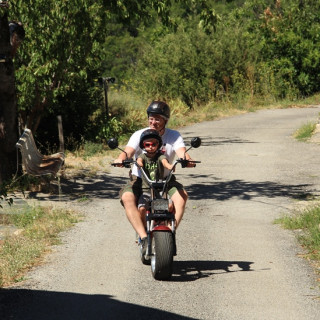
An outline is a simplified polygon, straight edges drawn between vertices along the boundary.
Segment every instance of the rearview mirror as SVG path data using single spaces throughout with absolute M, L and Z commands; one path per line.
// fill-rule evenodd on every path
M 192 138 L 191 142 L 191 146 L 194 148 L 196 148 L 200 147 L 201 143 L 201 138 L 197 137 L 193 137 L 195 138 Z
M 191 139 L 191 146 L 185 151 L 187 152 L 192 148 L 196 148 L 200 147 L 201 143 L 201 139 L 199 137 L 195 137 Z
M 118 148 L 118 140 L 116 138 L 112 138 L 110 139 L 109 139 L 107 143 L 109 147 L 109 148 L 114 149 Z

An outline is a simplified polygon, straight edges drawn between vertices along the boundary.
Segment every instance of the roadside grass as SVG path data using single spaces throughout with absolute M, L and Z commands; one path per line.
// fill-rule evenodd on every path
M 320 104 L 320 93 L 304 99 L 288 100 L 282 100 L 276 101 L 273 99 L 266 100 L 265 98 L 249 97 L 241 99 L 227 96 L 219 101 L 210 101 L 206 103 L 194 103 L 192 108 L 189 107 L 179 99 L 165 101 L 169 104 L 171 111 L 171 116 L 167 126 L 174 129 L 200 122 L 205 121 L 217 120 L 222 118 L 264 109 L 302 108 L 307 106 Z M 151 100 L 144 100 L 129 92 L 111 90 L 109 96 L 110 113 L 114 116 L 118 117 L 125 128 L 126 132 L 118 137 L 121 142 L 125 143 L 131 134 L 136 130 L 147 126 L 146 109 Z
M 106 173 L 110 172 L 110 165 L 113 160 L 118 156 L 119 152 L 118 150 L 112 150 L 108 149 L 108 147 L 103 145 L 103 150 L 96 153 L 89 154 L 84 155 L 81 151 L 73 152 L 68 151 L 66 154 L 65 164 L 63 169 L 61 172 L 63 178 L 67 179 L 71 179 L 75 177 L 79 178 L 90 177 L 94 177 L 100 172 Z
M 67 209 L 55 209 L 51 207 L 28 206 L 16 211 L 14 208 L 10 208 L 10 213 L 0 213 L 0 226 L 4 229 L 8 228 L 5 234 L 0 241 L 0 287 L 11 285 L 24 279 L 24 274 L 32 267 L 41 263 L 41 259 L 45 253 L 49 251 L 51 246 L 59 243 L 59 233 L 71 227 L 81 219 L 80 215 L 74 211 Z
M 306 99 L 296 100 L 268 101 L 261 99 L 253 98 L 242 101 L 232 101 L 227 97 L 223 100 L 217 102 L 211 101 L 205 104 L 194 104 L 193 108 L 190 108 L 180 100 L 171 100 L 167 101 L 171 109 L 171 116 L 167 126 L 172 129 L 176 129 L 204 121 L 210 121 L 264 109 L 302 108 L 312 105 L 320 104 L 320 93 Z M 120 92 L 113 90 L 109 93 L 110 114 L 119 118 L 123 128 L 123 132 L 118 134 L 110 130 L 110 134 L 118 138 L 120 146 L 125 144 L 133 131 L 147 126 L 147 118 L 146 111 L 147 105 L 152 101 L 145 101 L 129 92 Z M 92 176 L 101 170 L 107 170 L 106 163 L 118 155 L 118 150 L 110 150 L 106 144 L 107 139 L 103 142 L 98 142 L 82 141 L 81 145 L 74 152 L 66 151 L 66 164 L 67 174 L 78 172 L 84 175 Z M 311 124 L 306 130 L 310 136 L 313 127 Z M 109 138 L 112 136 L 107 136 L 105 138 Z
M 294 137 L 299 141 L 306 141 L 311 138 L 316 128 L 316 122 L 308 122 L 300 127 L 294 134 Z
M 304 256 L 308 260 L 312 261 L 315 266 L 318 273 L 320 274 L 320 206 L 319 204 L 299 211 L 295 211 L 292 215 L 287 215 L 275 220 L 275 224 L 280 224 L 283 228 L 295 231 L 299 242 L 306 252 Z

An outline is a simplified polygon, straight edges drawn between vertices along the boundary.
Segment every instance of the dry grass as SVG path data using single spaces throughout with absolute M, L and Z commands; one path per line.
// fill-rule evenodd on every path
M 43 255 L 51 249 L 49 247 L 60 242 L 58 236 L 60 232 L 69 228 L 81 218 L 77 213 L 68 209 L 56 209 L 49 207 L 26 207 L 24 211 L 17 214 L 13 211 L 9 214 L 2 214 L 1 224 L 9 225 L 13 228 L 16 228 L 16 232 L 8 233 L 0 243 L 0 287 L 7 286 L 22 280 L 24 275 L 28 269 L 40 263 Z
M 75 176 L 81 177 L 82 176 L 95 176 L 99 172 L 109 172 L 110 165 L 113 161 L 119 154 L 119 150 L 110 150 L 106 145 L 103 152 L 98 152 L 89 156 L 86 155 L 80 152 L 67 152 L 66 156 L 65 165 L 62 174 L 64 178 L 69 179 L 73 178 Z
M 99 172 L 109 172 L 109 167 L 112 160 L 110 156 L 99 154 L 95 156 L 88 158 L 84 158 L 80 156 L 77 156 L 73 154 L 68 154 L 66 158 L 64 171 L 63 172 L 63 177 L 67 179 L 71 179 L 75 176 L 89 176 L 93 177 Z

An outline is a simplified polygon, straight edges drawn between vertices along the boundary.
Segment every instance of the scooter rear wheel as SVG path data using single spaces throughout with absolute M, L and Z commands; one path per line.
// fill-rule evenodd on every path
M 153 254 L 151 258 L 151 269 L 154 279 L 159 280 L 167 280 L 171 277 L 173 269 L 174 244 L 173 236 L 171 232 L 163 231 L 154 231 L 153 234 L 152 244 Z

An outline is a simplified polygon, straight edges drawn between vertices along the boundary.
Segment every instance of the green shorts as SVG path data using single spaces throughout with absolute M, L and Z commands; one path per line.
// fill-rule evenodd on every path
M 137 203 L 139 198 L 145 190 L 145 189 L 142 188 L 142 179 L 134 175 L 133 174 L 130 178 L 130 179 L 126 185 L 121 189 L 119 194 L 121 199 L 123 194 L 126 192 L 130 192 L 134 194 L 136 198 Z M 176 177 L 173 175 L 169 183 L 169 191 L 168 193 L 170 197 L 177 191 L 180 190 L 184 190 L 184 189 L 183 185 L 176 181 Z
M 142 193 L 142 179 L 136 176 L 132 175 L 131 174 L 130 179 L 127 184 L 123 186 L 119 193 L 121 199 L 123 194 L 126 192 L 130 192 L 135 194 L 134 195 L 136 196 L 136 199 L 140 199 L 139 198 Z

